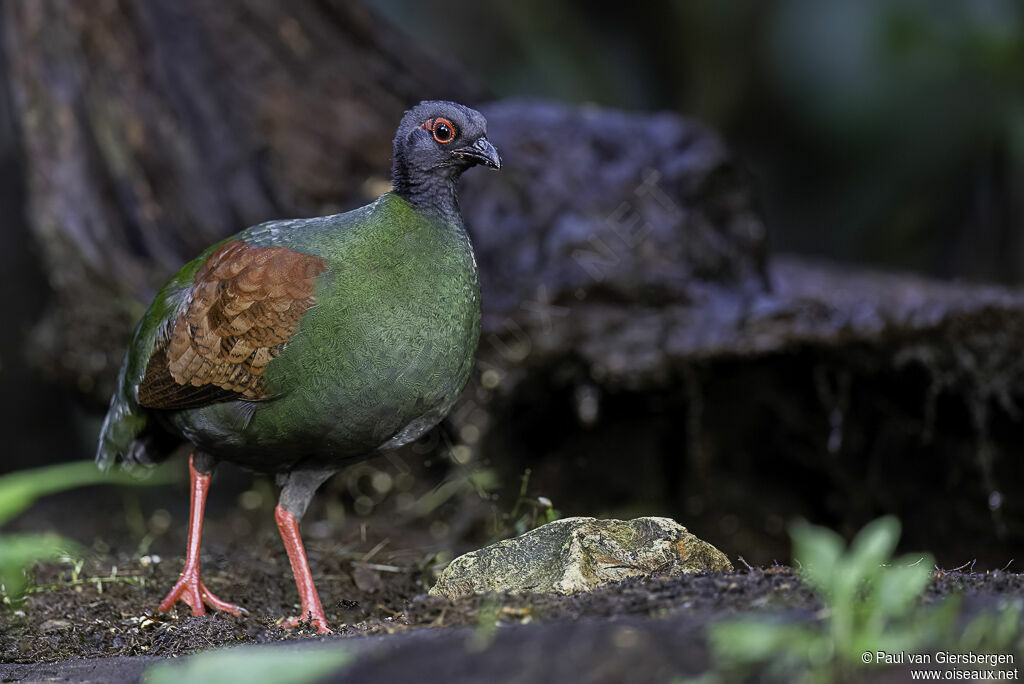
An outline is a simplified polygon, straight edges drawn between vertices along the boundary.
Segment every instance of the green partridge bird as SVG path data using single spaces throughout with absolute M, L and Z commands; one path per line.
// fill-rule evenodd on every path
M 322 633 L 329 630 L 299 534 L 299 522 L 317 488 L 344 464 L 390 451 L 418 438 L 448 414 L 469 377 L 478 340 L 481 314 L 477 265 L 456 198 L 459 175 L 475 164 L 499 168 L 500 158 L 486 135 L 486 120 L 478 111 L 448 101 L 425 101 L 405 113 L 393 141 L 393 189 L 365 207 L 321 218 L 271 221 L 247 229 L 211 247 L 180 270 L 158 294 L 134 331 L 99 439 L 97 461 L 103 469 L 115 463 L 150 464 L 166 458 L 183 443 L 190 443 L 191 507 L 186 561 L 181 577 L 158 608 L 165 612 L 180 600 L 201 616 L 206 606 L 238 615 L 245 611 L 211 593 L 201 580 L 199 557 L 204 508 L 212 472 L 219 460 L 275 475 L 282 491 L 274 514 L 295 576 L 302 607 L 301 615 L 282 622 L 286 627 L 311 620 Z

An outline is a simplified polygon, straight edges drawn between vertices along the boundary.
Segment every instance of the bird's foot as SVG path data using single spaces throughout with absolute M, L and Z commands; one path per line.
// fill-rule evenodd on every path
M 207 589 L 200 577 L 199 572 L 186 570 L 158 607 L 159 612 L 167 612 L 179 601 L 183 602 L 191 607 L 193 616 L 200 616 L 205 614 L 205 606 L 237 616 L 246 615 L 247 611 L 239 606 L 229 603 L 220 599 Z
M 301 625 L 315 626 L 319 634 L 329 634 L 334 632 L 328 627 L 326 617 L 322 611 L 317 614 L 312 611 L 307 611 L 305 617 L 300 616 L 285 618 L 279 621 L 278 626 L 283 629 L 289 629 L 298 627 Z

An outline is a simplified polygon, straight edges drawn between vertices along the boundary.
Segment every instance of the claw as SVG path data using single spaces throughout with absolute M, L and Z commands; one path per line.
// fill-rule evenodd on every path
M 193 616 L 200 616 L 205 614 L 205 606 L 237 616 L 246 615 L 247 611 L 241 607 L 222 600 L 208 590 L 200 578 L 198 572 L 191 572 L 185 571 L 158 607 L 159 612 L 167 612 L 179 601 L 191 607 Z

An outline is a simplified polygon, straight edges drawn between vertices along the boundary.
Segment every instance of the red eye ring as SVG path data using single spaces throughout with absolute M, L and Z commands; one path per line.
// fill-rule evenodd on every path
M 455 126 L 448 119 L 441 117 L 434 119 L 428 120 L 420 127 L 431 131 L 433 137 L 438 143 L 445 144 L 449 143 L 456 138 Z

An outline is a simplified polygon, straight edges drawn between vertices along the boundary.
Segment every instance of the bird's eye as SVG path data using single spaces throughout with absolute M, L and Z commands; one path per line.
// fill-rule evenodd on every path
M 434 139 L 439 143 L 445 144 L 451 142 L 455 136 L 455 130 L 453 124 L 445 118 L 436 118 L 432 124 L 431 129 Z

